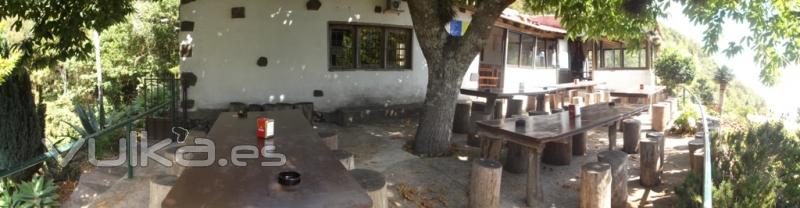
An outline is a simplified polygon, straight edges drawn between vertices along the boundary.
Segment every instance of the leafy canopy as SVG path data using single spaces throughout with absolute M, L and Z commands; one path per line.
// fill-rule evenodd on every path
M 669 51 L 662 54 L 655 62 L 655 75 L 661 80 L 661 84 L 664 84 L 670 92 L 674 92 L 676 86 L 686 84 L 690 84 L 694 80 L 696 68 L 693 61 L 690 57 L 682 56 L 674 52 Z
M 754 60 L 761 65 L 761 82 L 767 85 L 774 85 L 780 75 L 779 69 L 793 64 L 800 65 L 800 0 L 755 0 L 751 1 L 735 0 L 681 0 L 665 1 L 641 0 L 525 0 L 525 7 L 528 11 L 536 13 L 552 13 L 561 19 L 562 26 L 567 29 L 569 38 L 581 37 L 587 39 L 594 39 L 602 37 L 610 39 L 636 42 L 644 37 L 644 32 L 655 30 L 657 17 L 663 16 L 670 3 L 678 3 L 684 6 L 684 12 L 693 23 L 706 26 L 704 41 L 704 49 L 710 53 L 714 53 L 720 50 L 718 43 L 723 30 L 723 24 L 728 21 L 743 23 L 749 27 L 749 34 L 745 34 L 739 42 L 729 42 L 722 52 L 729 56 L 740 53 L 744 46 L 750 48 L 755 52 Z

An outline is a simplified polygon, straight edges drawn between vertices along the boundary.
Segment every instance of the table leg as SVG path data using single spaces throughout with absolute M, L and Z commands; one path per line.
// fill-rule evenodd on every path
M 494 97 L 488 96 L 490 97 L 486 97 L 486 105 L 484 111 L 484 112 L 488 114 L 492 114 L 494 118 L 493 112 L 494 114 L 495 108 L 496 97 Z
M 481 140 L 481 157 L 484 158 L 500 161 L 500 156 L 503 144 L 503 140 L 501 139 L 492 137 L 485 134 L 480 134 L 479 136 Z
M 528 164 L 528 170 L 526 192 L 526 201 L 528 206 L 533 207 L 537 204 L 536 202 L 543 200 L 543 194 L 541 186 L 539 182 L 541 167 L 541 161 L 542 151 L 544 147 L 543 143 L 535 147 L 531 147 L 527 148 Z
M 609 151 L 614 150 L 614 149 L 616 145 L 617 129 L 618 129 L 617 126 L 618 121 L 616 121 L 610 124 L 608 128 L 609 146 Z
M 537 99 L 536 107 L 536 111 L 544 111 L 545 97 L 545 95 L 543 94 L 539 95 L 536 95 L 536 101 Z

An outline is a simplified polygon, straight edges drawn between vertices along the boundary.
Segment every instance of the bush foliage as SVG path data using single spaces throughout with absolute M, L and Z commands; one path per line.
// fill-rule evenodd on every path
M 655 74 L 659 79 L 661 84 L 667 87 L 667 92 L 671 94 L 675 94 L 676 87 L 687 84 L 691 84 L 695 77 L 696 69 L 693 59 L 680 55 L 674 51 L 667 51 L 658 58 L 655 63 Z
M 713 188 L 713 202 L 715 207 L 794 207 L 800 204 L 800 143 L 796 134 L 791 134 L 786 131 L 782 123 L 766 123 L 752 127 L 746 130 L 718 136 L 713 141 L 712 168 Z M 680 187 L 676 187 L 676 192 L 680 199 L 678 206 L 683 207 L 698 207 L 703 200 L 698 200 L 702 195 L 702 179 L 691 173 Z

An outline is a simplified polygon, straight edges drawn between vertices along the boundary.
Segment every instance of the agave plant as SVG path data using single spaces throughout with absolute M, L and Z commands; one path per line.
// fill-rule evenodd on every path
M 79 118 L 81 126 L 76 125 L 68 122 L 64 122 L 78 132 L 82 137 L 86 137 L 93 134 L 98 132 L 102 129 L 109 126 L 115 122 L 123 113 L 109 113 L 105 118 L 105 125 L 101 126 L 100 120 L 96 114 L 96 107 L 93 105 L 87 105 L 85 106 L 77 102 L 74 103 L 76 116 Z
M 37 175 L 30 181 L 18 185 L 16 191 L 11 198 L 15 205 L 14 207 L 59 207 L 57 188 L 53 181 Z

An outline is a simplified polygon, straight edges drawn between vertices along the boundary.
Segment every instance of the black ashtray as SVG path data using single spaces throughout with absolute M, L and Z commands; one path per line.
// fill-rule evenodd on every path
M 278 173 L 278 180 L 279 184 L 286 186 L 293 186 L 299 184 L 301 180 L 300 175 L 298 172 L 292 171 L 287 171 L 283 172 Z
M 246 118 L 247 116 L 247 111 L 243 109 L 242 109 L 238 111 L 237 112 L 237 116 L 240 118 Z
M 616 105 L 616 103 L 612 101 L 607 104 L 612 107 Z
M 518 127 L 525 127 L 526 125 L 526 120 L 525 118 L 521 118 L 515 121 L 515 126 Z

